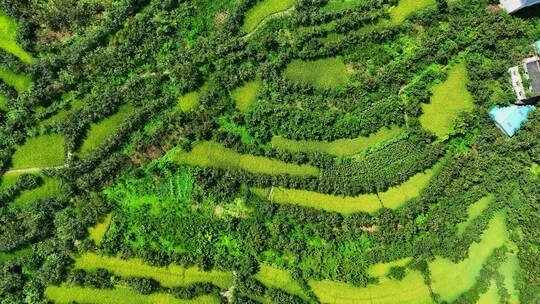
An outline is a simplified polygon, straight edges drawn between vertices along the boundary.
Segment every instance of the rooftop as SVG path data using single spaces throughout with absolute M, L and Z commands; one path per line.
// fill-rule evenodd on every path
M 516 131 L 521 128 L 522 123 L 526 121 L 529 112 L 535 110 L 535 107 L 531 105 L 521 106 L 515 105 L 505 107 L 495 107 L 491 109 L 489 113 L 490 117 L 494 120 L 496 124 L 506 135 L 511 136 L 515 135 Z
M 535 4 L 540 3 L 540 0 L 500 0 L 501 5 L 507 12 L 512 13 L 517 11 L 523 8 L 534 5 Z

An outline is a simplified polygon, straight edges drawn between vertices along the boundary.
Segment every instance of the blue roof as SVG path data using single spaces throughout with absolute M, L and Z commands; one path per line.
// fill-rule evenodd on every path
M 529 112 L 535 110 L 535 107 L 531 105 L 521 106 L 513 105 L 506 107 L 495 107 L 490 110 L 489 115 L 495 122 L 500 129 L 509 136 L 513 136 L 521 127 L 522 123 L 527 120 L 527 116 Z

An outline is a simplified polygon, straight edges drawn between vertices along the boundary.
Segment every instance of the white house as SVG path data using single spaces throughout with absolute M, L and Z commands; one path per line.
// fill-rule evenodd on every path
M 540 0 L 500 0 L 500 4 L 508 13 L 512 13 L 522 9 L 529 6 L 540 3 Z

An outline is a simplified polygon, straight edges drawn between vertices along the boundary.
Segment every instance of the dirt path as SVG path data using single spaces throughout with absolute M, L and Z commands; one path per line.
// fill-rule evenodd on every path
M 32 173 L 36 173 L 40 172 L 44 170 L 51 169 L 61 169 L 67 167 L 67 165 L 60 165 L 62 166 L 50 167 L 35 167 L 19 169 L 16 169 L 4 171 L 0 171 L 1 174 L 19 174 Z
M 254 34 L 262 27 L 271 20 L 279 18 L 289 14 L 295 9 L 295 6 L 292 6 L 292 7 L 284 11 L 278 12 L 270 15 L 263 19 L 253 30 L 242 37 L 242 39 L 246 40 L 248 39 Z

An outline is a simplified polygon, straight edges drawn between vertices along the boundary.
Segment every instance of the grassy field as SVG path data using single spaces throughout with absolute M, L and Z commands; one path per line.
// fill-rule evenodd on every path
M 261 264 L 259 272 L 255 276 L 255 278 L 268 287 L 273 288 L 280 289 L 288 293 L 299 296 L 304 299 L 308 299 L 308 298 L 301 286 L 293 279 L 288 271 L 264 264 Z
M 391 20 L 395 25 L 402 22 L 408 17 L 415 12 L 431 5 L 435 5 L 437 1 L 433 0 L 399 0 L 398 5 L 390 9 Z
M 216 304 L 221 302 L 215 296 L 202 296 L 188 300 L 184 300 L 178 299 L 169 294 L 161 293 L 155 293 L 148 295 L 142 295 L 129 288 L 119 286 L 114 289 L 97 289 L 85 287 L 50 286 L 45 289 L 45 297 L 55 303 L 62 304 L 78 303 L 99 304 Z
M 539 165 L 535 163 L 534 162 L 531 166 L 530 170 L 533 175 L 539 175 L 540 173 L 540 165 Z
M 325 12 L 336 12 L 345 10 L 353 8 L 363 3 L 368 2 L 365 0 L 329 0 L 328 2 L 321 10 Z
M 33 59 L 27 52 L 17 45 L 16 40 L 17 25 L 15 20 L 6 15 L 2 12 L 0 12 L 0 49 L 17 57 L 22 61 L 28 64 L 32 63 Z
M 6 103 L 8 100 L 5 96 L 1 95 L 0 96 L 0 110 L 7 110 Z
M 455 119 L 460 113 L 465 112 L 472 111 L 474 107 L 473 99 L 471 94 L 467 90 L 468 77 L 466 67 L 464 63 L 460 63 L 449 70 L 447 80 L 433 87 L 433 94 L 429 104 L 422 104 L 423 113 L 420 117 L 420 121 L 423 127 L 437 135 L 440 138 L 444 138 L 448 133 L 452 126 Z
M 63 121 L 67 118 L 68 118 L 70 113 L 76 110 L 81 108 L 85 104 L 85 100 L 83 99 L 76 99 L 69 97 L 69 94 L 67 94 L 62 98 L 65 99 L 71 99 L 69 102 L 69 108 L 60 110 L 59 112 L 52 116 L 42 121 L 43 126 L 44 125 L 49 125 L 54 124 L 54 123 Z
M 317 87 L 322 87 L 327 88 L 343 86 L 349 80 L 349 74 L 345 65 L 341 57 L 334 57 L 332 58 L 327 58 L 311 61 L 293 60 L 286 68 L 283 75 L 290 80 L 296 82 L 311 84 Z
M 412 259 L 413 258 L 407 257 L 406 258 L 400 259 L 398 260 L 385 263 L 380 263 L 370 266 L 367 271 L 368 275 L 372 277 L 383 277 L 387 275 L 392 267 L 402 267 L 407 265 Z
M 89 239 L 93 240 L 96 244 L 99 244 L 103 238 L 107 231 L 111 223 L 112 217 L 112 213 L 109 213 L 103 220 L 93 227 L 89 227 L 88 230 L 89 235 Z
M 236 103 L 236 107 L 239 111 L 244 112 L 248 110 L 252 103 L 256 101 L 257 93 L 262 83 L 260 80 L 255 80 L 246 83 L 242 86 L 235 89 L 231 92 L 231 96 Z
M 260 23 L 266 18 L 271 15 L 288 9 L 294 5 L 295 1 L 293 0 L 261 0 L 252 8 L 246 13 L 243 24 L 242 29 L 246 34 L 254 30 L 257 26 Z
M 119 276 L 126 277 L 140 277 L 156 279 L 163 287 L 189 286 L 194 283 L 203 282 L 209 282 L 222 288 L 227 288 L 231 286 L 232 282 L 232 274 L 228 272 L 214 271 L 202 271 L 195 267 L 186 268 L 175 265 L 171 265 L 167 267 L 157 267 L 149 265 L 138 259 L 130 259 L 128 260 L 114 257 L 102 256 L 92 253 L 86 253 L 76 259 L 75 263 L 75 267 L 87 271 L 92 271 L 100 268 L 105 269 Z
M 14 88 L 19 93 L 27 90 L 31 85 L 31 79 L 27 76 L 19 74 L 14 73 L 1 67 L 0 68 L 0 79 L 8 85 Z
M 135 108 L 131 105 L 125 104 L 120 107 L 117 113 L 102 120 L 96 123 L 91 124 L 90 128 L 88 131 L 87 136 L 82 145 L 80 149 L 80 155 L 85 156 L 89 154 L 91 150 L 97 147 L 101 144 L 113 133 L 117 130 L 121 123 L 133 113 Z
M 400 185 L 395 187 L 391 187 L 388 191 L 379 193 L 379 197 L 375 194 L 365 194 L 354 197 L 341 196 L 319 193 L 305 190 L 289 189 L 274 187 L 272 191 L 271 200 L 276 203 L 287 204 L 292 204 L 319 209 L 331 212 L 337 212 L 343 214 L 351 214 L 359 212 L 373 213 L 382 208 L 381 200 L 385 208 L 397 209 L 409 200 L 420 195 L 421 190 L 427 185 L 441 164 L 437 164 L 433 168 L 415 175 L 407 181 Z M 252 188 L 251 191 L 256 194 L 265 198 L 269 196 L 268 189 Z
M 63 136 L 52 134 L 54 135 L 46 135 L 30 138 L 21 146 L 17 148 L 12 157 L 12 165 L 9 169 L 19 169 L 37 167 L 41 168 L 58 166 L 64 164 L 64 138 Z
M 336 304 L 360 304 L 364 303 L 369 304 L 417 304 L 432 303 L 428 288 L 424 283 L 423 277 L 419 272 L 413 271 L 409 271 L 401 281 L 390 279 L 383 279 L 377 284 L 373 284 L 363 288 L 357 287 L 343 283 L 327 281 L 310 281 L 309 284 L 321 303 Z
M 289 164 L 278 160 L 273 160 L 268 158 L 246 154 L 240 154 L 233 150 L 224 147 L 218 143 L 209 141 L 196 144 L 190 152 L 180 152 L 175 156 L 175 160 L 179 162 L 195 166 L 206 167 L 215 167 L 225 169 L 239 169 L 258 174 L 269 174 L 273 175 L 282 174 L 287 174 L 295 176 L 318 176 L 319 172 L 318 168 L 312 166 L 306 165 Z
M 498 294 L 498 289 L 495 280 L 491 280 L 489 286 L 488 290 L 483 294 L 480 297 L 477 303 L 478 304 L 496 304 L 500 303 L 500 298 Z
M 329 154 L 335 156 L 346 156 L 356 154 L 370 147 L 373 147 L 398 135 L 403 131 L 398 127 L 395 126 L 391 128 L 383 128 L 367 137 L 360 137 L 353 139 L 341 139 L 331 142 L 296 140 L 285 139 L 285 138 L 278 136 L 274 136 L 271 143 L 274 148 L 295 152 L 320 152 Z
M 60 180 L 55 178 L 47 177 L 43 177 L 44 183 L 39 187 L 35 189 L 22 192 L 14 201 L 10 203 L 10 206 L 18 208 L 24 207 L 31 203 L 41 199 L 46 199 L 53 198 L 61 194 L 60 189 Z
M 461 223 L 457 224 L 458 235 L 461 235 L 465 230 L 471 223 L 476 218 L 481 215 L 481 214 L 489 205 L 493 200 L 493 196 L 486 196 L 476 202 L 472 204 L 468 207 L 467 212 L 468 216 L 466 221 Z
M 22 249 L 12 252 L 0 252 L 0 263 L 5 262 L 17 257 L 23 257 L 28 255 L 32 253 L 32 249 L 30 248 L 31 247 Z
M 516 286 L 516 276 L 519 269 L 519 261 L 516 255 L 509 255 L 507 259 L 499 266 L 498 272 L 503 276 L 504 280 L 504 285 L 510 296 L 508 303 L 511 304 L 519 304 L 519 292 Z
M 498 213 L 490 220 L 488 228 L 483 233 L 479 243 L 474 243 L 470 246 L 469 251 L 468 258 L 455 264 L 447 259 L 439 257 L 429 264 L 432 280 L 432 289 L 441 296 L 441 300 L 451 302 L 455 300 L 461 294 L 473 286 L 485 262 L 495 249 L 502 246 L 508 238 L 505 221 L 505 217 L 503 213 Z
M 193 110 L 198 104 L 198 101 L 201 95 L 206 92 L 209 88 L 209 85 L 207 81 L 202 87 L 195 91 L 186 94 L 179 97 L 178 100 L 178 106 L 181 111 L 185 112 L 189 112 Z

